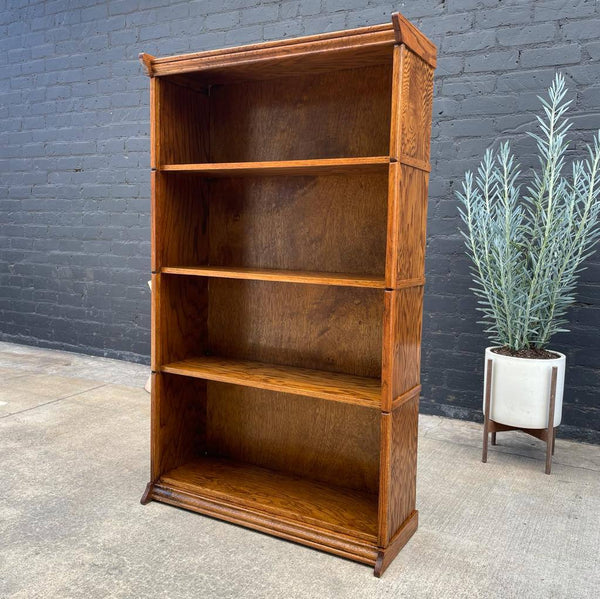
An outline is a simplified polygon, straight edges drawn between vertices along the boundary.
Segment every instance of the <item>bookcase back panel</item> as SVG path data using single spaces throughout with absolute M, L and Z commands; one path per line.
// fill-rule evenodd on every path
M 221 356 L 339 372 L 379 378 L 381 374 L 381 353 L 384 292 L 380 290 L 355 288 L 221 279 L 211 279 L 209 286 L 208 334 L 210 351 Z
M 152 277 L 153 308 L 152 315 L 152 340 L 153 344 L 152 361 L 152 369 L 157 370 L 164 364 L 204 354 L 207 348 L 208 327 L 207 323 L 208 305 L 208 280 L 200 277 L 183 277 L 158 274 Z
M 379 457 L 380 415 L 377 411 L 324 400 L 208 381 L 207 433 L 209 454 L 250 463 L 275 470 L 345 487 L 377 493 L 379 481 Z
M 315 177 L 271 177 L 216 179 L 210 183 L 210 216 L 208 226 L 210 245 L 210 264 L 215 265 L 383 275 L 385 267 L 387 206 L 387 173 L 346 176 L 338 175 Z
M 210 154 L 212 162 L 231 162 L 285 160 L 388 155 L 389 149 L 392 69 L 390 64 L 372 67 L 257 81 L 248 81 L 211 87 L 211 108 L 210 112 L 211 142 Z

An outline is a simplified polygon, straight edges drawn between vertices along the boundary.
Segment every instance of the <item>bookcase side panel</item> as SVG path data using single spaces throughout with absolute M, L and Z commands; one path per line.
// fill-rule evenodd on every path
M 206 450 L 206 381 L 153 372 L 152 379 L 151 454 L 151 479 L 154 483 L 165 473 L 201 455 Z
M 392 78 L 391 99 L 390 134 L 390 148 L 389 152 L 390 156 L 393 160 L 398 160 L 401 153 L 401 101 L 403 62 L 403 46 L 396 44 L 393 48 Z
M 424 271 L 425 238 L 432 108 L 433 98 L 433 68 L 402 45 L 395 48 L 394 55 L 392 102 L 392 122 L 390 138 L 391 152 L 396 154 L 398 161 L 398 171 L 394 180 L 390 177 L 388 204 L 388 240 L 386 256 L 386 287 L 393 288 L 399 286 L 403 280 L 423 278 Z
M 209 144 L 209 117 L 210 105 L 209 96 L 205 93 L 170 81 L 168 77 L 153 78 L 155 100 L 153 104 L 155 120 L 153 146 L 155 154 L 153 168 L 159 168 L 166 164 L 179 164 L 208 162 L 210 149 Z
M 420 382 L 423 286 L 419 285 L 403 289 L 399 289 L 385 292 L 385 301 L 382 364 L 382 410 L 390 412 L 395 404 L 407 398 L 407 394 L 418 390 Z
M 428 164 L 430 151 L 432 110 L 433 102 L 433 77 L 434 69 L 415 54 L 409 50 L 405 46 L 401 46 L 401 77 L 399 101 L 400 119 L 399 126 L 400 130 L 399 139 L 399 160 L 405 157 Z
M 208 190 L 208 181 L 203 177 L 182 173 L 153 172 L 152 199 L 152 272 L 160 272 L 161 268 L 171 266 L 189 266 L 207 264 L 209 243 L 208 232 L 209 205 Z
M 201 355 L 207 348 L 208 279 L 200 277 L 189 277 L 153 274 L 152 282 L 152 370 L 157 371 L 166 363 L 175 362 L 196 355 Z
M 153 170 L 157 168 L 158 152 L 158 138 L 157 131 L 159 126 L 158 123 L 158 117 L 159 113 L 158 108 L 158 80 L 154 77 L 150 77 L 150 92 L 149 96 L 150 112 L 150 166 Z
M 420 356 L 429 162 L 433 92 L 433 67 L 401 44 L 394 48 L 390 153 L 398 162 L 390 167 L 388 203 L 388 233 L 386 257 L 386 287 L 397 290 L 386 292 L 386 306 L 384 324 L 384 343 L 382 363 L 382 408 L 385 412 L 382 417 L 381 464 L 379 519 L 379 544 L 386 547 L 408 518 L 412 518 L 415 506 L 419 392 L 420 388 Z M 411 282 L 414 286 L 399 290 L 403 283 Z
M 403 524 L 414 512 L 416 501 L 416 482 L 419 396 L 416 395 L 389 413 L 382 414 L 381 441 L 379 520 L 379 546 L 386 547 Z
M 396 258 L 396 283 L 409 279 L 423 280 L 425 273 L 426 225 L 427 213 L 428 173 L 422 170 L 406 164 L 402 164 L 397 166 L 399 170 L 398 185 L 398 197 L 399 225 Z

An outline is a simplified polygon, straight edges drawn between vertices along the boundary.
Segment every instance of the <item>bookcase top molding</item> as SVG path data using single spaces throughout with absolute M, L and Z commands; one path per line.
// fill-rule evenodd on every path
M 368 65 L 391 60 L 390 46 L 403 44 L 434 69 L 436 65 L 436 46 L 400 13 L 393 13 L 390 23 L 348 30 L 242 46 L 164 57 L 155 57 L 144 52 L 138 56 L 149 77 L 200 72 L 212 73 L 230 68 L 235 70 L 234 77 L 244 77 L 244 65 L 251 76 L 275 70 L 278 75 L 276 63 L 281 63 L 281 69 L 291 68 L 292 72 L 299 68 L 301 62 L 308 68 L 325 68 L 337 63 L 340 69 L 346 60 L 353 67 L 356 63 Z

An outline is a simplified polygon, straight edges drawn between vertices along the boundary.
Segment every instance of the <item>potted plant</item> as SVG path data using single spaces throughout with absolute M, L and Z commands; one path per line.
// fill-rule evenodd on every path
M 485 349 L 486 362 L 492 360 L 490 420 L 515 428 L 540 429 L 551 426 L 548 409 L 552 366 L 557 366 L 554 427 L 561 423 L 565 365 L 565 355 L 547 348 L 554 334 L 567 330 L 566 311 L 574 301 L 576 283 L 584 261 L 591 254 L 600 234 L 598 223 L 600 208 L 600 130 L 587 150 L 587 158 L 574 161 L 570 169 L 566 169 L 567 135 L 570 125 L 565 114 L 571 102 L 566 100 L 567 90 L 563 76 L 557 75 L 549 90 L 547 98 L 540 98 L 544 114 L 538 117 L 539 132 L 529 134 L 537 143 L 539 166 L 525 184 L 521 184 L 521 173 L 507 141 L 496 151 L 490 150 L 486 152 L 475 176 L 467 171 L 462 188 L 457 194 L 461 203 L 460 214 L 465 226 L 462 232 L 472 264 L 474 287 L 486 332 L 494 345 Z

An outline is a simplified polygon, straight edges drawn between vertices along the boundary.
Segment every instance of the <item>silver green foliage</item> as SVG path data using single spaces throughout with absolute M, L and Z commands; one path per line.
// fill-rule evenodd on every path
M 488 335 L 491 341 L 515 350 L 546 347 L 555 333 L 566 331 L 568 307 L 573 303 L 577 280 L 585 259 L 592 254 L 600 236 L 598 223 L 600 212 L 600 130 L 595 137 L 593 144 L 587 147 L 587 158 L 573 161 L 570 170 L 566 166 L 565 156 L 568 146 L 567 133 L 571 125 L 565 114 L 572 100 L 566 100 L 567 89 L 563 75 L 558 74 L 549 89 L 547 98 L 540 98 L 545 116 L 538 116 L 539 132 L 528 134 L 536 140 L 539 154 L 539 168 L 534 170 L 528 184 L 520 183 L 521 173 L 507 141 L 497 151 L 487 150 L 475 176 L 467 171 L 461 190 L 457 195 L 461 203 L 460 213 L 466 227 L 462 231 L 472 266 L 475 293 Z

